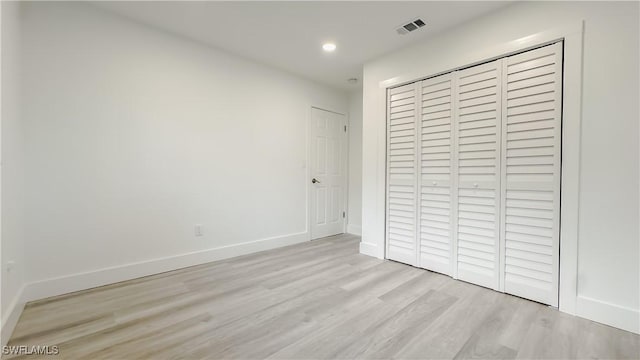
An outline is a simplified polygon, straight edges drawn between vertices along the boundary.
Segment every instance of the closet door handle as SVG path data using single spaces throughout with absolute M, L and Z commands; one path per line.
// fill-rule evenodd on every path
M 319 181 L 315 178 L 313 178 L 312 181 L 312 183 L 317 184 L 315 183 L 320 183 L 320 181 Z

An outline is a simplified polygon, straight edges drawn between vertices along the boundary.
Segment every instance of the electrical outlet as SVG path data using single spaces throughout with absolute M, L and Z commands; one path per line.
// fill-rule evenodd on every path
M 203 236 L 203 232 L 202 225 L 198 224 L 196 224 L 194 230 L 194 232 L 195 236 L 200 237 L 198 236 Z
M 15 261 L 8 261 L 6 267 L 6 271 L 8 272 L 12 272 L 12 271 L 15 266 Z

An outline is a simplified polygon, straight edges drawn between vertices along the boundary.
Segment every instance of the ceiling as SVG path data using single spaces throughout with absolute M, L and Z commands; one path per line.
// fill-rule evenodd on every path
M 163 29 L 256 61 L 270 65 L 321 83 L 347 90 L 360 87 L 346 82 L 350 78 L 361 78 L 364 63 L 391 51 L 422 41 L 433 35 L 509 4 L 509 2 L 473 1 L 465 2 L 449 1 L 429 1 L 389 2 L 359 1 L 343 2 L 321 1 L 278 2 L 264 1 L 249 2 L 229 1 L 225 2 L 183 1 L 111 1 L 94 3 L 99 6 L 137 21 Z M 428 25 L 406 35 L 398 35 L 394 29 L 418 17 L 423 19 Z M 334 53 L 323 53 L 322 44 L 329 41 L 338 45 Z

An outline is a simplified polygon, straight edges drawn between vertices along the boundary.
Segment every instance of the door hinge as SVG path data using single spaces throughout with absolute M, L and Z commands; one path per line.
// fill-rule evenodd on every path
M 344 132 L 347 132 L 347 125 L 344 125 Z
M 346 216 L 346 214 L 344 210 L 342 213 L 342 217 L 345 218 Z

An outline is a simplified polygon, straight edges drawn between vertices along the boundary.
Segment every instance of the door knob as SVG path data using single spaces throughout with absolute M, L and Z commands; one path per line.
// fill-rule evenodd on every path
M 315 178 L 313 178 L 312 181 L 312 183 L 316 184 L 314 183 L 320 183 L 320 181 L 319 181 Z

